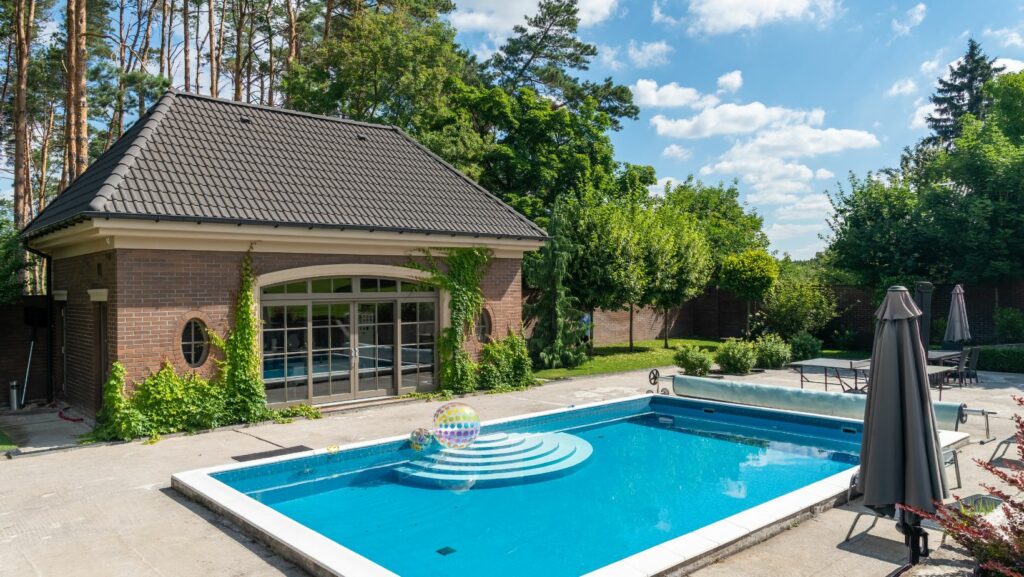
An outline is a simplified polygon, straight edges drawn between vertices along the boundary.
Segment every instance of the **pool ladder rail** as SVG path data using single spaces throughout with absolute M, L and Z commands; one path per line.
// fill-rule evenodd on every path
M 483 488 L 542 481 L 570 474 L 584 464 L 594 451 L 589 442 L 572 434 L 561 432 L 537 433 L 497 433 L 482 435 L 469 447 L 461 449 L 443 449 L 424 452 L 421 457 L 396 468 L 395 473 L 400 482 L 423 487 L 453 489 Z

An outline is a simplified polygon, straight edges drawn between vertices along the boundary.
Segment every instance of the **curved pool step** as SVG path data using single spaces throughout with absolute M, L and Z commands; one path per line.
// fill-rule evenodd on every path
M 586 441 L 569 433 L 500 433 L 481 437 L 469 447 L 462 449 L 444 449 L 430 453 L 395 469 L 399 482 L 426 487 L 457 489 L 473 487 L 489 487 L 545 480 L 570 473 L 583 464 L 592 453 L 592 446 Z

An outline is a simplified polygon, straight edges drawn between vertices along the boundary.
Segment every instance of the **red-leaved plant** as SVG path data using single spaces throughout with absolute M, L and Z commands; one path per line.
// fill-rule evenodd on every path
M 938 523 L 949 537 L 967 549 L 978 563 L 978 576 L 1024 577 L 1024 496 L 1024 467 L 1011 463 L 1008 471 L 1000 469 L 985 461 L 974 459 L 981 467 L 1016 490 L 1014 495 L 987 484 L 982 485 L 988 494 L 1002 501 L 1001 509 L 1005 516 L 1005 523 L 996 526 L 984 518 L 984 511 L 977 511 L 954 505 L 938 505 L 936 513 L 931 514 L 908 507 L 901 507 Z M 1017 427 L 1015 438 L 1020 462 L 1024 462 L 1024 417 L 1018 414 L 1013 417 Z M 1024 407 L 1024 398 L 1013 397 L 1019 406 Z

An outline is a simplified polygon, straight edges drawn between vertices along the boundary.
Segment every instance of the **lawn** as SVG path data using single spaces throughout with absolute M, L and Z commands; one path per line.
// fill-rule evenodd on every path
M 2 431 L 0 431 L 0 454 L 16 449 L 17 447 L 11 439 Z
M 540 370 L 535 373 L 536 377 L 542 379 L 554 379 L 648 369 L 673 365 L 673 358 L 676 349 L 684 345 L 699 345 L 713 350 L 719 346 L 720 341 L 705 339 L 669 339 L 669 349 L 665 349 L 663 340 L 636 341 L 633 353 L 629 351 L 628 343 L 596 347 L 594 357 L 578 367 L 571 369 L 560 368 Z M 827 349 L 822 352 L 823 357 L 850 359 L 863 359 L 870 357 L 870 352 L 866 351 Z

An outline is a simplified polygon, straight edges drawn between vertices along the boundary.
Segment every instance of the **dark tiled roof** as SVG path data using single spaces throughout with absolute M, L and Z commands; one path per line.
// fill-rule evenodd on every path
M 33 237 L 86 218 L 135 218 L 438 233 L 507 238 L 544 238 L 544 231 L 394 127 L 361 123 L 169 91 L 26 228 L 25 236 Z

